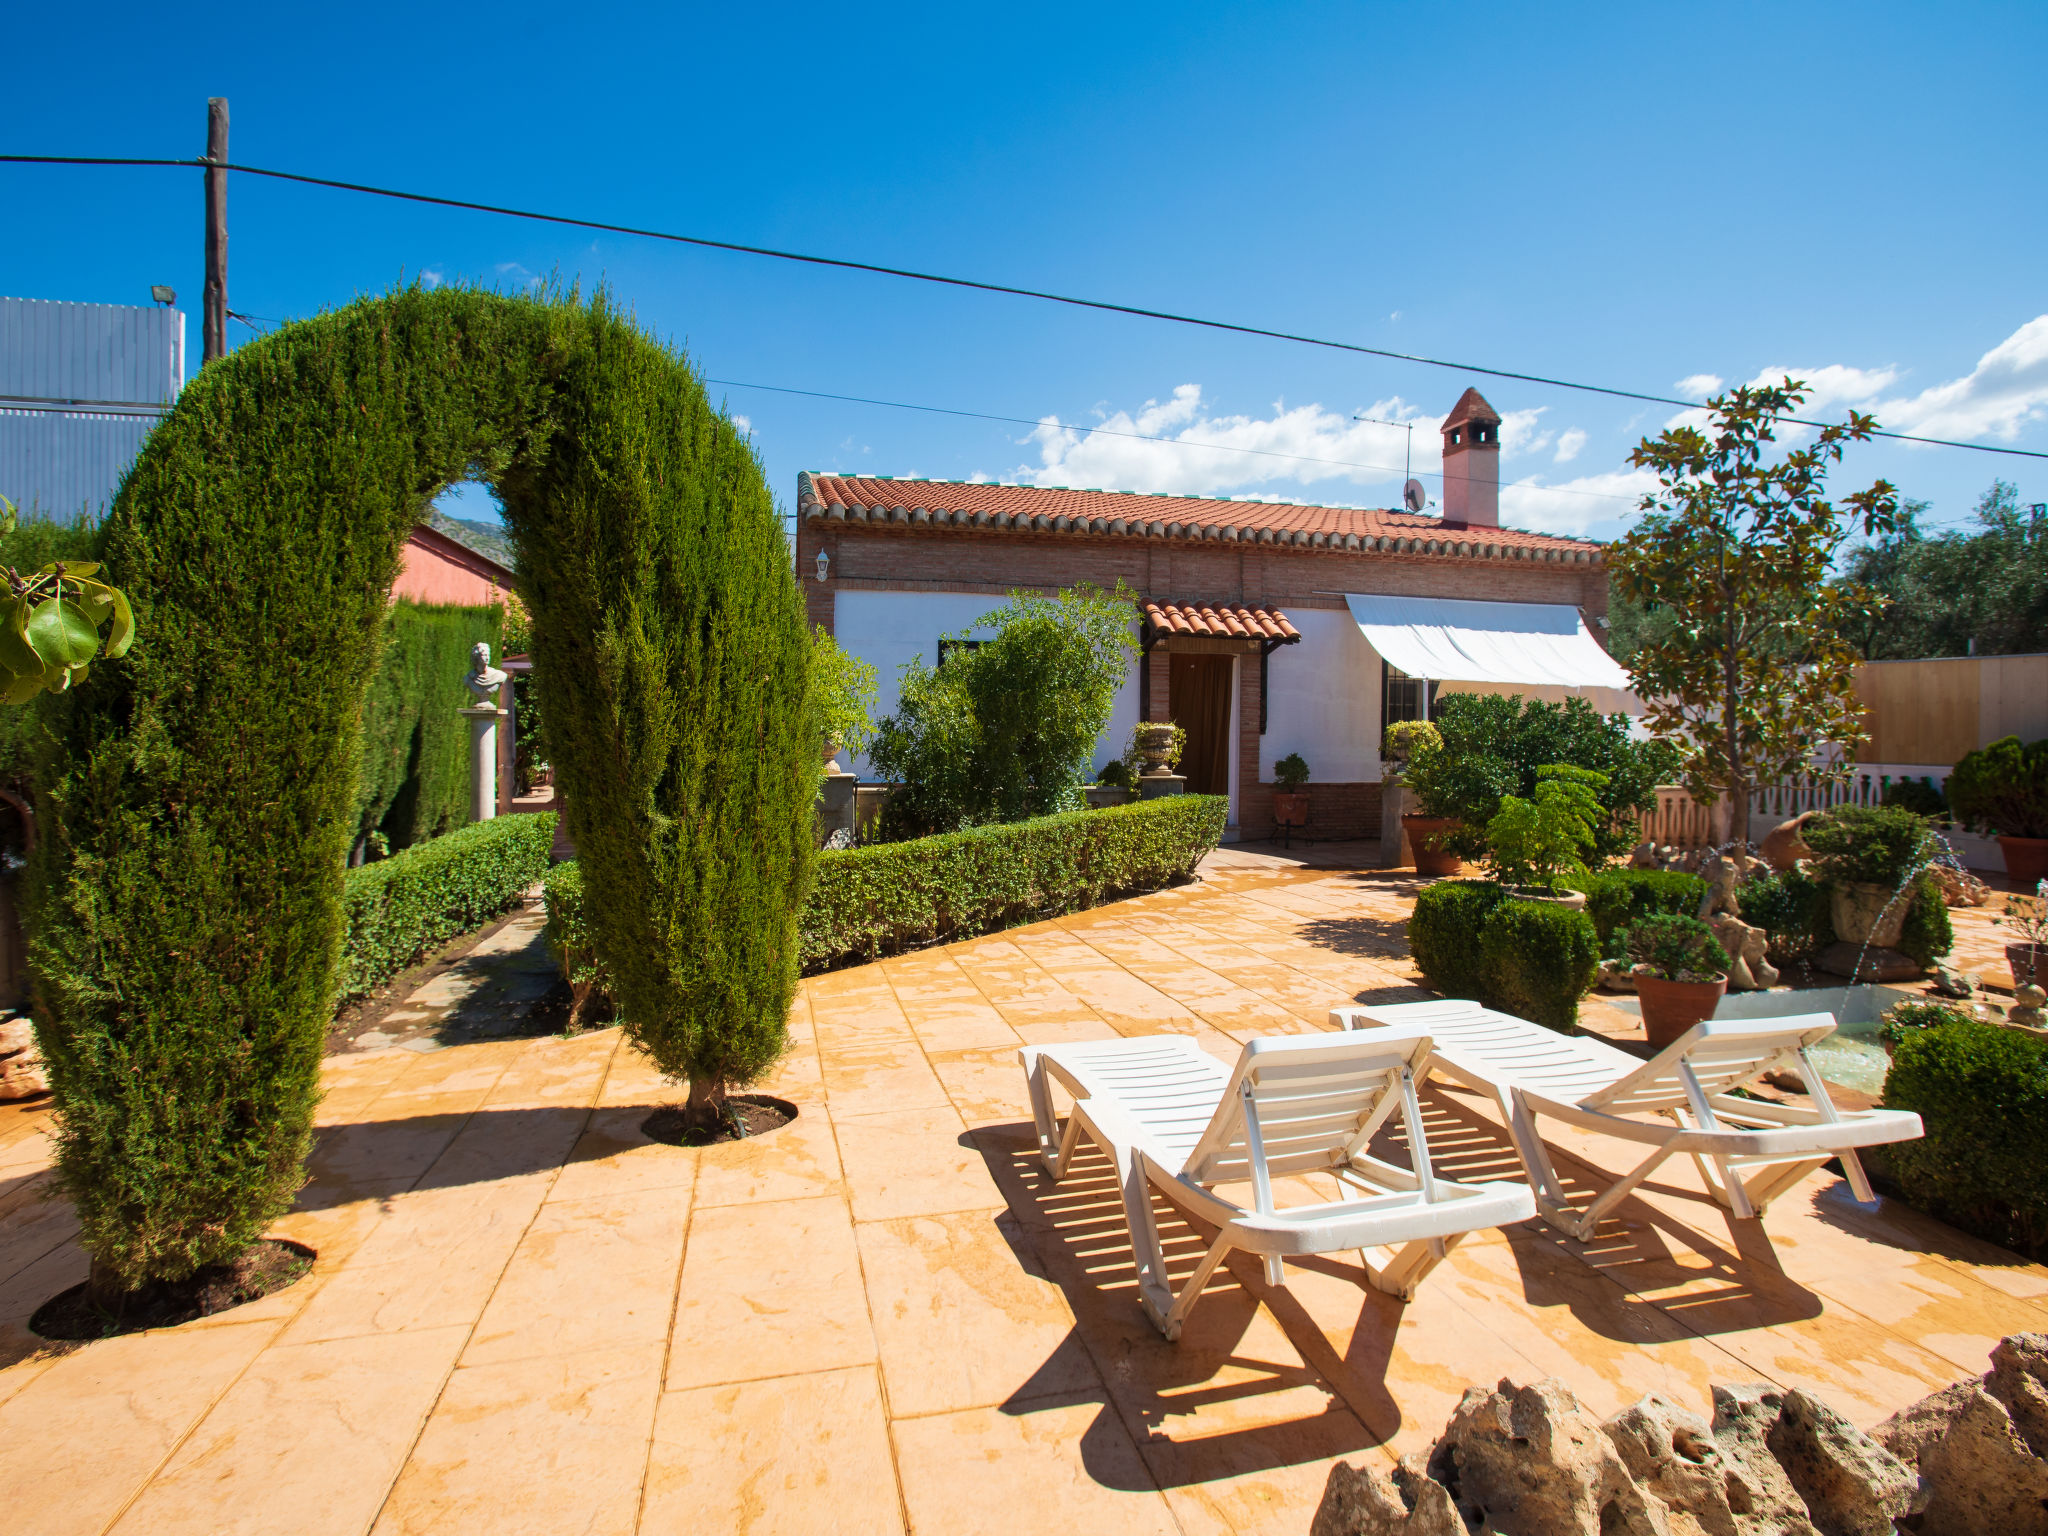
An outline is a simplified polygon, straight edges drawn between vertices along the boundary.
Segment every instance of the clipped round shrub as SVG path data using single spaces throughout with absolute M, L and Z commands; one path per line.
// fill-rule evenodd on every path
M 1825 881 L 1879 884 L 1895 888 L 1927 860 L 1933 846 L 1933 835 L 1925 818 L 1899 805 L 1871 807 L 1844 805 L 1808 820 L 1800 833 L 1813 852 L 1814 871 Z
M 1625 932 L 1624 948 L 1633 965 L 1647 965 L 1663 980 L 1683 982 L 1706 982 L 1727 974 L 1731 967 L 1731 960 L 1707 923 L 1689 916 L 1669 913 L 1654 913 L 1636 920 Z
M 1509 900 L 1490 912 L 1480 933 L 1479 947 L 1484 1003 L 1503 1012 L 1567 1033 L 1577 1024 L 1578 1004 L 1591 988 L 1599 965 L 1599 944 L 1594 926 L 1585 913 L 1556 903 Z
M 1483 993 L 1478 937 L 1488 915 L 1509 897 L 1502 887 L 1490 881 L 1441 881 L 1425 888 L 1418 896 L 1407 927 L 1407 939 L 1412 957 L 1430 985 L 1446 996 L 1479 999 Z
M 412 288 L 284 326 L 204 367 L 149 436 L 102 529 L 101 558 L 135 604 L 139 642 L 61 698 L 39 782 L 31 942 L 42 1047 L 59 1107 L 58 1172 L 79 1216 L 96 1294 L 112 1298 L 235 1256 L 290 1206 L 303 1174 L 343 930 L 343 861 L 354 836 L 361 714 L 405 540 L 437 487 L 481 476 L 502 498 L 531 618 L 534 666 L 597 939 L 642 1047 L 696 1089 L 755 1077 L 780 1055 L 796 972 L 796 916 L 812 871 L 811 806 L 821 765 L 803 614 L 775 507 L 755 454 L 680 356 L 649 339 L 607 302 Z
M 1886 1107 L 1915 1111 L 1923 1118 L 1925 1137 L 1885 1147 L 1884 1160 L 1905 1199 L 1924 1210 L 2036 1259 L 2048 1252 L 2048 1039 L 1966 1016 L 1930 1027 L 1901 1032 L 1883 1090 Z
M 1309 781 L 1310 771 L 1307 762 L 1297 753 L 1290 753 L 1275 762 L 1274 777 L 1276 786 L 1283 792 L 1297 792 Z
M 1957 819 L 1969 827 L 2011 837 L 2048 838 L 2048 738 L 2023 745 L 2017 736 L 2008 736 L 1965 755 L 1955 766 L 1946 785 L 1948 801 Z

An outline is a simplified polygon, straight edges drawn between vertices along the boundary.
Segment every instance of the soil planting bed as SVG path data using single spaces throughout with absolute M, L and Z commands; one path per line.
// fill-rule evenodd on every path
M 30 1330 L 44 1338 L 69 1341 L 90 1340 L 175 1325 L 222 1312 L 290 1286 L 309 1272 L 316 1255 L 313 1249 L 290 1240 L 261 1239 L 232 1262 L 209 1266 L 179 1282 L 161 1282 L 131 1299 L 119 1318 L 99 1311 L 88 1301 L 86 1285 L 74 1286 L 42 1305 L 30 1319 Z
M 772 1132 L 796 1118 L 798 1110 L 794 1104 L 778 1098 L 750 1094 L 730 1096 L 727 1100 L 727 1117 L 713 1134 L 686 1130 L 682 1108 L 675 1106 L 665 1106 L 655 1111 L 642 1123 L 641 1131 L 652 1140 L 672 1145 L 697 1147 L 750 1139 Z

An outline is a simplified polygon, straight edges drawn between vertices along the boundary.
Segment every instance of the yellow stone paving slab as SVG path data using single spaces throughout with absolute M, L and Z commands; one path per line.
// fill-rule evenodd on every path
M 833 1119 L 856 1220 L 888 1220 L 896 1217 L 999 1208 L 1005 1202 L 961 1116 L 949 1106 L 916 1108 L 864 1115 L 834 1114 Z
M 872 1366 L 669 1392 L 660 1403 L 647 1471 L 642 1533 L 730 1532 L 747 1536 L 804 1536 L 827 1531 L 839 1536 L 900 1536 L 904 1529 L 882 1395 Z

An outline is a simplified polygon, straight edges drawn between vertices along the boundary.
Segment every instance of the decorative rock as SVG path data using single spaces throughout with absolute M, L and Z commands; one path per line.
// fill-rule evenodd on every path
M 1759 848 L 1762 859 L 1775 871 L 1781 873 L 1791 870 L 1798 861 L 1812 857 L 1812 850 L 1804 841 L 1802 831 L 1804 824 L 1820 812 L 1807 812 L 1782 823 L 1765 836 Z
M 1544 1380 L 1520 1389 L 1504 1379 L 1494 1391 L 1468 1389 L 1428 1463 L 1428 1475 L 1446 1487 L 1469 1528 L 1514 1536 L 1668 1536 L 1672 1529 L 1663 1504 L 1639 1486 L 1601 1426 L 1560 1381 Z
M 1767 1434 L 1768 1448 L 1804 1502 L 1809 1518 L 1827 1536 L 1894 1536 L 1895 1522 L 1915 1509 L 1919 1490 L 1916 1472 L 1822 1401 L 1795 1389 L 1784 1395 L 1779 1417 Z
M 1663 1396 L 1652 1394 L 1608 1420 L 1604 1428 L 1634 1479 L 1673 1511 L 1688 1515 L 1707 1536 L 1780 1536 L 1783 1531 L 1799 1532 L 1803 1527 L 1768 1524 L 1756 1512 L 1764 1502 L 1756 1473 L 1719 1443 L 1706 1422 Z M 1673 1522 L 1673 1529 L 1684 1529 L 1682 1522 Z
M 1935 864 L 1927 872 L 1941 889 L 1946 907 L 1981 907 L 1988 903 L 1990 892 L 1985 882 L 1966 871 Z
M 1769 1437 L 1780 1415 L 1784 1400 L 1776 1388 L 1756 1383 L 1734 1387 L 1715 1385 L 1711 1389 L 1714 1408 L 1713 1435 L 1726 1454 L 1752 1474 L 1750 1514 L 1759 1521 L 1761 1530 L 1807 1536 L 1815 1531 L 1800 1493 L 1772 1453 Z
M 1469 1536 L 1446 1489 L 1426 1476 L 1401 1479 L 1401 1489 L 1373 1469 L 1357 1469 L 1341 1460 L 1331 1470 L 1324 1495 L 1310 1529 L 1310 1536 Z M 1413 1494 L 1412 1508 L 1403 1496 Z
M 1768 933 L 1763 928 L 1745 923 L 1739 916 L 1723 914 L 1707 919 L 1716 939 L 1731 958 L 1728 987 L 1730 991 L 1765 990 L 1776 984 L 1780 974 L 1767 958 Z
M 1905 1464 L 1915 1466 L 1929 1501 L 1917 1527 L 1922 1536 L 1969 1536 L 1997 1531 L 2002 1536 L 2048 1536 L 2048 1464 L 2030 1452 L 2005 1407 L 1976 1380 L 1966 1380 L 1927 1397 L 1877 1427 L 1874 1436 Z
M 2048 1457 L 2048 1333 L 2025 1333 L 2006 1337 L 1992 1350 L 1992 1369 L 1986 1379 L 1986 1389 L 2006 1407 L 2016 1428 L 2036 1457 Z
M 31 1019 L 24 1015 L 17 1015 L 0 1021 L 0 1103 L 32 1098 L 50 1091 L 48 1076 L 36 1046 Z
M 1637 984 L 1629 962 L 1624 959 L 1603 959 L 1596 977 L 1596 985 L 1606 989 L 1632 992 L 1637 990 Z
M 1939 996 L 1966 1000 L 1974 996 L 1977 989 L 1981 984 L 1981 978 L 1977 972 L 1961 972 L 1942 964 L 1937 964 L 1931 990 Z
M 1922 968 L 1909 957 L 1896 950 L 1875 946 L 1866 947 L 1839 940 L 1822 950 L 1815 963 L 1817 968 L 1837 976 L 1850 977 L 1855 980 L 1884 982 L 1913 979 L 1922 975 Z

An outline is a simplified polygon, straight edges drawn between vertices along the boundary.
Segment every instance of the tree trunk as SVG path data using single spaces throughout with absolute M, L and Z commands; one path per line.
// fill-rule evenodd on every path
M 1723 597 L 1728 609 L 1724 632 L 1724 725 L 1731 811 L 1728 838 L 1738 855 L 1746 856 L 1748 851 L 1750 814 L 1748 766 L 1743 758 L 1738 713 L 1739 670 L 1738 627 L 1733 597 L 1723 587 Z M 1725 545 L 1722 554 L 1725 571 Z
M 87 1285 L 87 1297 L 90 1304 L 96 1311 L 116 1320 L 120 1319 L 135 1294 L 116 1274 L 113 1269 L 97 1258 L 90 1261 Z
M 685 1121 L 690 1129 L 709 1131 L 717 1128 L 725 1116 L 727 1099 L 727 1085 L 723 1079 L 693 1078 L 690 1082 L 689 1094 L 685 1110 Z

